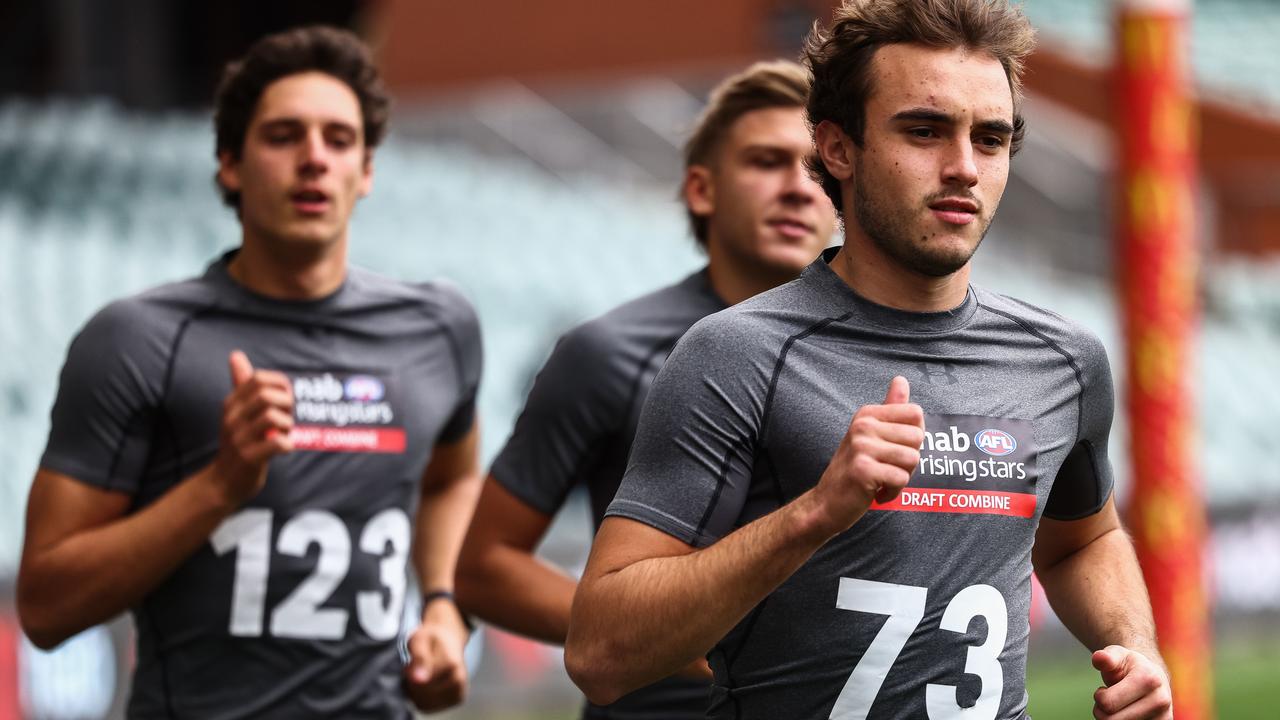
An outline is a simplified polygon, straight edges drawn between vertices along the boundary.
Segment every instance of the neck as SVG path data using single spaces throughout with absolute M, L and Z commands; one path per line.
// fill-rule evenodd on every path
M 253 292 L 271 298 L 285 300 L 314 300 L 328 296 L 340 287 L 346 276 L 347 265 L 345 236 L 338 242 L 317 247 L 285 242 L 268 243 L 252 237 L 246 230 L 239 251 L 228 265 L 228 273 L 238 283 Z
M 707 247 L 708 257 L 708 271 L 711 288 L 725 304 L 731 306 L 756 295 L 795 279 L 799 273 L 781 269 L 745 263 L 720 248 L 718 244 L 709 243 Z
M 964 302 L 968 289 L 970 264 L 966 262 L 959 270 L 942 277 L 929 276 L 907 268 L 884 252 L 852 222 L 854 218 L 846 218 L 847 231 L 844 245 L 829 266 L 859 295 L 880 305 L 913 312 L 940 312 L 956 308 Z

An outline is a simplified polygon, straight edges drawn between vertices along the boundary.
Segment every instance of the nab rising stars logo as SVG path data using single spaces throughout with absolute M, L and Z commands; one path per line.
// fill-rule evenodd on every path
M 1011 454 L 1017 448 L 1017 443 L 1013 436 L 999 429 L 988 428 L 980 431 L 974 435 L 974 441 L 977 448 L 988 455 L 995 456 L 1005 456 Z

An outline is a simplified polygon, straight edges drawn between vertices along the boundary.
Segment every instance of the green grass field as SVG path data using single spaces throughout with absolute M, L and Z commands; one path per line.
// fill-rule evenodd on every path
M 1271 637 L 1257 643 L 1235 642 L 1219 649 L 1214 664 L 1214 695 L 1218 720 L 1274 720 L 1280 716 L 1280 648 Z M 1092 717 L 1092 694 L 1099 685 L 1098 675 L 1091 668 L 1088 655 L 1082 649 L 1078 657 L 1033 658 L 1029 666 L 1028 689 L 1030 696 L 1030 713 L 1035 720 L 1078 720 Z

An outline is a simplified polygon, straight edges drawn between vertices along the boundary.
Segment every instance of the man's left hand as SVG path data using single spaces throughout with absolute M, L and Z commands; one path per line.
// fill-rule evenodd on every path
M 410 663 L 404 667 L 404 680 L 407 694 L 416 707 L 423 712 L 436 712 L 460 704 L 466 697 L 468 682 L 467 670 L 464 659 L 464 650 L 469 633 L 456 607 L 450 602 L 437 601 L 430 604 L 425 613 L 422 623 L 408 640 Z
M 1094 717 L 1100 720 L 1172 720 L 1172 697 L 1168 674 L 1158 662 L 1136 651 L 1117 645 L 1111 645 L 1092 654 L 1092 664 L 1100 673 L 1105 686 L 1094 692 Z

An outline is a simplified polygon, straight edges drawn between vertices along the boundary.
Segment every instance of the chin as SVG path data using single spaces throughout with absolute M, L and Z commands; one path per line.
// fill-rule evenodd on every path
M 766 255 L 779 261 L 802 269 L 812 262 L 822 251 L 826 246 L 826 242 L 819 241 L 815 236 L 800 240 L 787 239 L 769 243 L 765 251 Z
M 342 235 L 328 223 L 305 223 L 301 224 L 294 224 L 280 229 L 276 236 L 283 242 L 296 247 L 321 247 L 334 244 Z
M 972 259 L 973 249 L 965 249 L 952 252 L 922 252 L 912 253 L 903 259 L 908 267 L 919 274 L 931 277 L 940 278 L 949 276 L 962 269 Z
M 810 246 L 798 245 L 788 245 L 786 246 L 771 246 L 758 256 L 757 260 L 760 266 L 772 273 L 781 275 L 796 276 L 814 260 L 822 249 L 811 250 Z

